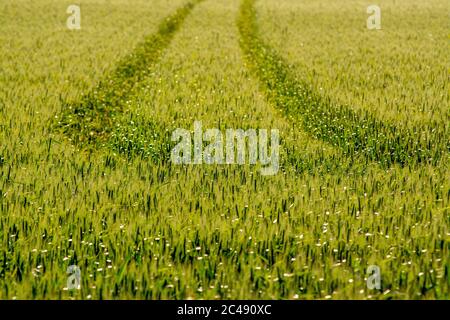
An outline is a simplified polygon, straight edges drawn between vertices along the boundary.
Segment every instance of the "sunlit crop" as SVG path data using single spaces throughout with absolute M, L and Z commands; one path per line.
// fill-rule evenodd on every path
M 445 0 L 378 1 L 383 13 L 382 30 L 366 30 L 366 3 L 362 1 L 226 0 L 81 1 L 81 30 L 68 30 L 65 24 L 69 2 L 52 0 L 0 2 L 0 54 L 0 299 L 448 299 L 450 279 L 450 169 L 450 114 L 448 72 L 448 17 Z M 171 136 L 176 127 L 192 130 L 194 121 L 202 121 L 205 128 L 277 129 L 280 133 L 280 169 L 276 175 L 262 176 L 254 164 L 175 164 L 170 161 Z M 367 288 L 368 266 L 381 268 L 381 288 Z M 81 270 L 80 289 L 68 288 L 68 266 L 76 266 Z

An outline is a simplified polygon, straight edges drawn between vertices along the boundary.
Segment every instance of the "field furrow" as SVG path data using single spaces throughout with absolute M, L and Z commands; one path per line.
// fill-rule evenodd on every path
M 196 0 L 188 3 L 171 15 L 162 19 L 162 23 L 159 25 L 157 33 L 146 37 L 133 51 L 120 61 L 113 72 L 99 81 L 98 85 L 87 93 L 82 94 L 81 101 L 64 107 L 62 115 L 58 118 L 58 126 L 74 142 L 98 147 L 102 143 L 108 140 L 111 133 L 118 124 L 118 120 L 130 98 L 136 91 L 140 82 L 152 73 L 151 67 L 160 57 L 171 41 L 174 35 L 195 5 L 203 0 Z M 163 150 L 153 150 L 153 155 L 160 154 Z M 150 134 L 149 140 L 154 137 Z
M 422 91 L 423 81 L 409 74 L 395 85 L 406 91 L 387 90 L 386 98 L 403 101 L 398 110 L 406 108 L 406 101 L 422 101 L 424 110 L 431 108 L 436 112 L 430 119 L 421 119 L 422 111 L 408 109 L 408 115 L 383 115 L 390 104 L 369 104 L 385 98 L 368 84 L 364 106 L 342 82 L 366 77 L 354 62 L 346 75 L 338 68 L 336 77 L 337 91 L 325 86 L 320 91 L 321 80 L 311 76 L 319 66 L 303 69 L 299 61 L 309 58 L 298 43 L 290 43 L 285 29 L 311 19 L 319 21 L 335 9 L 337 17 L 348 8 L 335 0 L 298 1 L 294 0 L 209 0 L 205 1 L 183 0 L 81 0 L 81 30 L 66 30 L 66 3 L 55 0 L 0 2 L 0 19 L 7 21 L 0 49 L 0 101 L 0 299 L 448 299 L 450 262 L 450 175 L 444 116 L 441 69 L 443 62 L 436 58 L 429 71 L 437 83 Z M 279 170 L 273 175 L 261 175 L 261 162 L 251 163 L 247 147 L 244 164 L 205 161 L 176 163 L 170 157 L 173 131 L 181 129 L 194 140 L 194 124 L 201 122 L 203 132 L 212 128 L 223 135 L 227 129 L 279 130 Z M 380 287 L 368 287 L 368 266 L 377 266 L 381 273 Z M 400 60 L 396 71 L 379 65 L 385 74 L 396 78 L 413 67 Z M 69 288 L 69 266 L 80 268 L 79 288 Z M 434 3 L 419 5 L 433 16 L 444 0 L 429 0 Z M 418 90 L 412 100 L 402 100 L 403 93 Z M 426 24 L 425 15 L 416 14 L 418 26 Z M 316 34 L 328 37 L 327 29 L 317 26 Z M 309 38 L 308 45 L 318 52 L 322 48 Z M 388 55 L 394 46 L 383 44 L 382 53 Z M 353 32 L 340 28 L 343 39 Z M 210 146 L 204 138 L 203 151 Z M 273 21 L 280 14 L 284 21 Z
M 441 159 L 448 160 L 450 148 L 450 142 L 448 132 L 426 126 L 410 129 L 384 121 L 380 121 L 368 112 L 357 112 L 345 105 L 338 105 L 329 99 L 322 97 L 311 90 L 309 85 L 292 74 L 289 64 L 281 58 L 275 50 L 260 39 L 253 0 L 244 0 L 241 7 L 240 17 L 238 22 L 242 38 L 242 48 L 248 58 L 249 64 L 261 80 L 269 97 L 290 118 L 303 123 L 303 128 L 312 135 L 342 149 L 347 156 L 352 157 L 361 155 L 369 160 L 379 162 L 383 167 L 388 167 L 393 164 L 412 165 L 419 163 L 427 163 L 438 164 Z

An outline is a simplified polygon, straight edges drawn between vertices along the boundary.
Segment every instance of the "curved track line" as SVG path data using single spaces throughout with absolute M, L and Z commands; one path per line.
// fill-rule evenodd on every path
M 337 105 L 313 92 L 308 84 L 298 80 L 290 71 L 290 66 L 279 55 L 274 49 L 262 41 L 259 37 L 254 6 L 254 0 L 242 0 L 240 15 L 237 21 L 241 36 L 241 47 L 251 70 L 255 73 L 263 85 L 268 96 L 275 105 L 283 111 L 288 118 L 302 121 L 304 129 L 312 136 L 327 142 L 339 148 L 349 157 L 362 157 L 369 161 L 377 161 L 384 167 L 394 164 L 399 164 L 403 166 L 422 163 L 431 163 L 435 166 L 450 147 L 450 142 L 445 139 L 445 132 L 431 134 L 431 129 L 426 127 L 411 130 L 381 121 L 368 112 L 357 112 L 346 106 Z
M 142 81 L 150 72 L 149 67 L 155 64 L 162 55 L 163 51 L 168 47 L 176 32 L 194 7 L 194 6 L 204 0 L 192 0 L 169 16 L 165 18 L 159 26 L 157 33 L 147 36 L 142 43 L 119 63 L 111 74 L 107 75 L 89 92 L 82 96 L 81 100 L 73 104 L 67 104 L 56 126 L 61 130 L 76 144 L 86 147 L 98 147 L 99 143 L 103 143 L 109 139 L 118 118 L 123 112 L 123 107 L 138 83 Z

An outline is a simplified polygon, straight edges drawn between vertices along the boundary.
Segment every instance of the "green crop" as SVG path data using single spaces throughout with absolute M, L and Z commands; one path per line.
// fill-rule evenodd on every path
M 175 1 L 114 0 L 106 2 L 81 0 L 81 30 L 68 30 L 65 25 L 67 3 L 54 0 L 1 2 L 0 119 L 0 299 L 449 299 L 450 207 L 448 60 L 445 0 L 380 1 L 383 30 L 366 30 L 365 4 L 360 1 L 229 0 Z M 176 127 L 192 131 L 194 121 L 202 121 L 204 128 L 279 129 L 281 142 L 281 170 L 274 176 L 260 176 L 258 165 L 174 165 L 170 160 L 171 136 Z M 367 286 L 368 266 L 377 265 L 381 272 L 381 287 L 372 289 Z M 75 265 L 81 270 L 80 289 L 68 289 L 68 267 Z

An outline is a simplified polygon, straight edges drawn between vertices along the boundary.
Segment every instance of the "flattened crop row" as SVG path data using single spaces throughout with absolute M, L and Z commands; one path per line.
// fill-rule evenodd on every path
M 111 74 L 106 75 L 91 91 L 84 95 L 78 102 L 66 105 L 59 120 L 57 125 L 75 144 L 85 148 L 97 148 L 103 144 L 108 144 L 119 152 L 129 154 L 138 152 L 144 154 L 151 153 L 151 157 L 155 158 L 160 150 L 151 144 L 149 152 L 141 146 L 136 150 L 135 143 L 129 139 L 129 133 L 127 127 L 129 120 L 124 113 L 124 106 L 138 89 L 138 84 L 144 80 L 151 72 L 151 66 L 155 64 L 169 45 L 173 37 L 195 5 L 203 0 L 192 0 L 169 16 L 165 18 L 159 26 L 156 33 L 148 36 L 136 48 L 120 62 Z M 148 124 L 148 130 L 144 130 L 149 139 L 160 133 L 146 131 L 151 130 L 157 130 L 155 124 Z
M 383 167 L 394 164 L 409 165 L 424 163 L 437 164 L 440 159 L 448 156 L 450 149 L 448 130 L 440 128 L 429 128 L 425 126 L 415 129 L 411 129 L 381 121 L 369 112 L 357 112 L 349 107 L 335 104 L 328 98 L 324 98 L 312 91 L 309 85 L 296 78 L 290 71 L 290 65 L 283 60 L 274 49 L 262 41 L 259 37 L 254 6 L 254 0 L 243 0 L 238 23 L 241 36 L 241 46 L 250 68 L 260 80 L 270 100 L 289 118 L 301 122 L 304 129 L 312 136 L 327 142 L 341 149 L 346 156 L 362 158 L 380 163 Z

